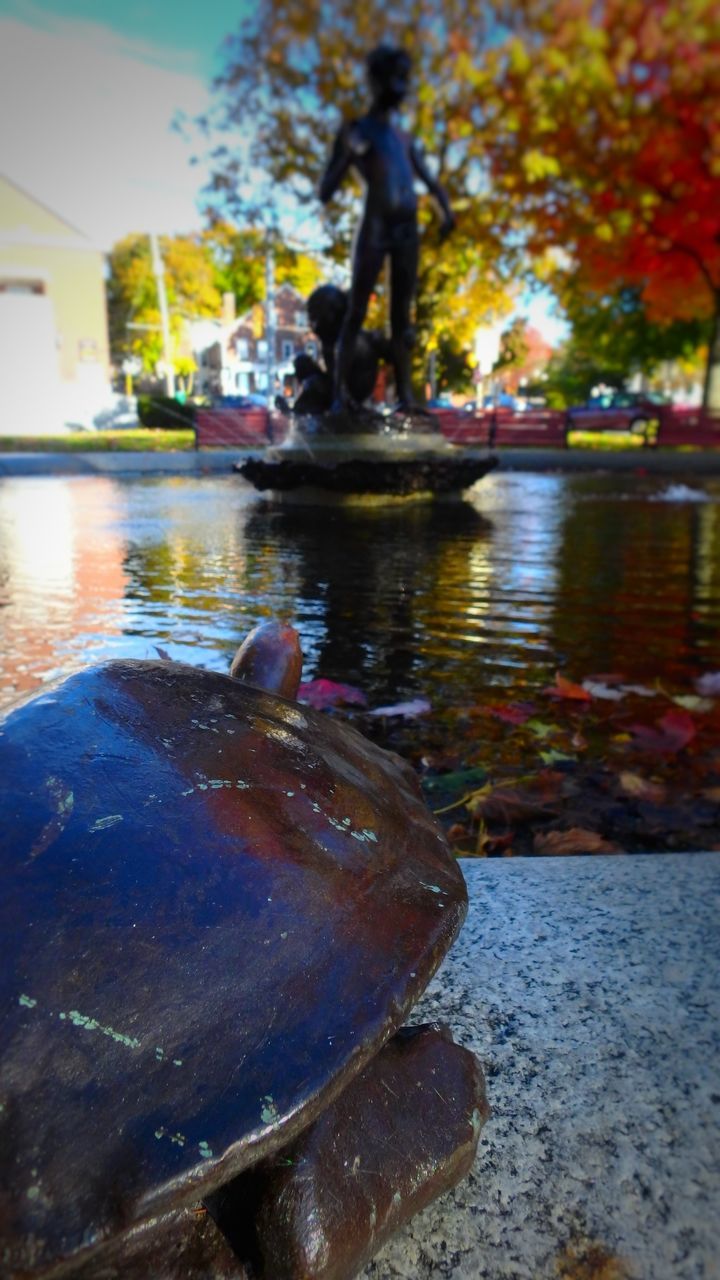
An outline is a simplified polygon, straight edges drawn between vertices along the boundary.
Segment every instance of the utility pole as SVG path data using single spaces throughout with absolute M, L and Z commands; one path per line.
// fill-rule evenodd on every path
M 169 319 L 163 262 L 156 233 L 149 233 L 152 258 L 152 267 L 156 282 L 161 321 L 163 345 L 163 360 L 165 371 L 166 394 L 173 399 L 175 395 L 175 382 L 171 356 Z
M 265 317 L 265 332 L 267 348 L 267 386 L 268 408 L 272 409 L 274 404 L 275 359 L 275 330 L 276 326 L 275 305 L 275 271 L 274 252 L 271 239 L 268 234 L 266 245 L 266 257 L 265 268 L 266 282 Z
M 437 396 L 437 352 L 434 347 L 430 350 L 428 365 L 428 378 L 430 386 L 430 398 L 434 400 Z

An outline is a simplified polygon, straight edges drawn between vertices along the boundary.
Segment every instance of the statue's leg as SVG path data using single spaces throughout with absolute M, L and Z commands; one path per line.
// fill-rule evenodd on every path
M 338 342 L 335 376 L 335 400 L 338 407 L 348 400 L 348 375 L 353 358 L 356 339 L 365 318 L 370 298 L 383 265 L 385 254 L 383 247 L 360 236 L 357 243 L 353 265 L 353 277 L 347 310 Z
M 413 402 L 410 374 L 411 351 L 414 344 L 414 330 L 411 323 L 411 309 L 416 287 L 418 256 L 417 236 L 412 234 L 393 246 L 391 261 L 391 336 L 392 360 L 395 372 L 396 391 L 399 404 L 404 407 L 411 407 Z

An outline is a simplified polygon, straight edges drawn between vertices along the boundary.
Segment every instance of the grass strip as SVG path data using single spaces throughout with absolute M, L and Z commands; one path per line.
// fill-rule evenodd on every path
M 43 436 L 0 436 L 0 452 L 24 452 L 28 453 L 45 452 L 61 453 L 110 451 L 117 452 L 135 451 L 146 452 L 184 450 L 194 449 L 195 439 L 193 430 L 184 429 L 172 430 L 140 428 L 119 430 L 67 432 L 63 434 Z

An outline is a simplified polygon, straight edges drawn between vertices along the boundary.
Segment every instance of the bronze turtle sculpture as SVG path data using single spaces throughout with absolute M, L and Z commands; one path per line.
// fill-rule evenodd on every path
M 269 623 L 248 637 L 227 676 L 168 661 L 111 661 L 77 674 L 10 713 L 0 725 L 3 893 L 0 902 L 3 1006 L 0 1069 L 0 1238 L 3 1275 L 21 1280 L 70 1276 L 106 1280 L 129 1276 L 348 1280 L 400 1222 L 468 1171 L 486 1110 L 480 1066 L 440 1028 L 401 1026 L 459 930 L 467 908 L 463 876 L 423 801 L 412 769 L 347 726 L 294 702 L 302 659 L 293 629 Z

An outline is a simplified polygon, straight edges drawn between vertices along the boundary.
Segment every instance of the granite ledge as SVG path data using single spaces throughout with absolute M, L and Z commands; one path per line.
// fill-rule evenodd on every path
M 414 1021 L 448 1021 L 458 1042 L 475 1050 L 484 1065 L 492 1114 L 483 1132 L 477 1160 L 470 1177 L 418 1217 L 378 1254 L 363 1274 L 370 1280 L 419 1280 L 440 1276 L 468 1280 L 703 1280 L 720 1277 L 720 992 L 720 854 L 694 854 L 462 861 L 472 904 L 462 935 L 415 1011 Z

